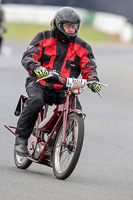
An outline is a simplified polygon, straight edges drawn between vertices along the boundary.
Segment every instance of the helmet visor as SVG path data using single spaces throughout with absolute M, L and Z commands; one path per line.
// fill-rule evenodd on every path
M 78 32 L 79 32 L 80 24 L 78 23 L 69 23 L 66 22 L 59 24 L 58 29 L 59 27 L 60 31 L 64 33 L 65 35 L 70 36 L 77 36 Z

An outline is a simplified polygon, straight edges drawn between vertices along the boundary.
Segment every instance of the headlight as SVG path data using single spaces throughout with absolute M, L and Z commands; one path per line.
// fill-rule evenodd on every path
M 82 93 L 84 89 L 84 86 L 79 82 L 74 81 L 71 85 L 70 87 L 70 91 L 74 94 L 77 95 Z

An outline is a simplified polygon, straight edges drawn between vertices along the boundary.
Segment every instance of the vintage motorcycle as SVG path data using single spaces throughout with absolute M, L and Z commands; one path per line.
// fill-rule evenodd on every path
M 52 76 L 57 76 L 61 83 L 66 85 L 68 89 L 66 92 L 66 98 L 65 102 L 55 107 L 52 112 L 48 114 L 49 107 L 49 103 L 45 103 L 44 107 L 41 110 L 38 115 L 38 118 L 32 133 L 28 141 L 28 145 L 29 157 L 19 156 L 14 149 L 14 160 L 17 167 L 21 169 L 25 169 L 29 167 L 33 162 L 42 164 L 53 168 L 53 171 L 56 178 L 64 180 L 70 176 L 77 164 L 81 151 L 83 143 L 84 135 L 84 124 L 85 114 L 80 110 L 76 110 L 76 95 L 81 94 L 84 90 L 86 85 L 93 82 L 88 82 L 84 79 L 66 78 L 63 82 L 60 75 L 55 71 L 51 71 L 48 78 Z M 27 99 L 26 96 L 21 95 L 17 106 L 15 111 L 15 115 L 18 116 L 22 113 L 23 107 Z M 16 127 L 5 125 L 8 130 L 16 136 L 14 129 L 16 129 Z M 102 86 L 108 86 L 99 82 L 97 82 Z M 100 93 L 98 94 L 102 97 Z

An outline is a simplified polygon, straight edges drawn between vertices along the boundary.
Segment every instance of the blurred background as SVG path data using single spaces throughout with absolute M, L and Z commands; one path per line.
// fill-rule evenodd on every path
M 30 199 L 34 200 L 43 198 L 51 200 L 66 200 L 71 199 L 82 200 L 88 200 L 88 196 L 90 200 L 133 200 L 133 118 L 133 45 L 133 14 L 132 10 L 133 6 L 133 0 L 37 0 L 2 0 L 2 6 L 5 16 L 7 31 L 3 33 L 2 55 L 0 55 L 0 73 L 1 77 L 0 82 L 0 142 L 0 199 L 4 200 L 19 199 L 17 200 Z M 85 138 L 82 153 L 78 164 L 69 180 L 62 182 L 55 179 L 52 170 L 42 165 L 33 164 L 28 170 L 17 170 L 13 161 L 14 137 L 4 126 L 4 124 L 15 126 L 18 119 L 14 114 L 15 109 L 21 94 L 26 95 L 25 86 L 25 79 L 27 76 L 27 72 L 23 67 L 21 63 L 21 58 L 29 43 L 38 32 L 49 29 L 49 23 L 60 6 L 73 6 L 79 13 L 82 20 L 82 25 L 79 34 L 79 36 L 88 42 L 92 47 L 96 60 L 99 77 L 101 82 L 108 84 L 108 88 L 102 88 L 101 93 L 103 97 L 102 99 L 96 94 L 86 88 L 86 92 L 79 96 L 82 105 L 83 111 L 86 115 L 85 122 Z
M 88 41 L 97 42 L 117 42 L 132 43 L 133 39 L 133 24 L 132 26 L 133 18 L 133 11 L 132 13 L 133 1 L 131 0 L 111 0 L 107 2 L 106 0 L 74 0 L 64 0 L 66 1 L 58 0 L 2 0 L 2 7 L 5 13 L 5 17 L 7 22 L 8 31 L 3 35 L 5 39 L 31 39 L 37 32 L 42 30 L 49 29 L 49 24 L 55 13 L 60 6 L 71 6 L 76 8 L 80 15 L 82 20 L 82 25 L 79 36 Z

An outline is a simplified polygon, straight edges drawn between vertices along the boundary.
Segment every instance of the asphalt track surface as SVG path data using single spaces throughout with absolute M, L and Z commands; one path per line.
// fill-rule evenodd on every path
M 5 41 L 6 50 L 0 58 L 0 143 L 0 200 L 7 200 L 15 199 L 19 200 L 30 199 L 35 200 L 39 199 L 52 200 L 65 200 L 69 199 L 78 200 L 133 200 L 133 46 L 129 45 L 102 45 L 90 44 L 92 45 L 98 67 L 98 71 L 101 82 L 109 84 L 108 88 L 102 88 L 102 99 L 96 94 L 92 93 L 87 87 L 84 92 L 84 93 L 80 95 L 80 100 L 82 104 L 83 110 L 86 114 L 85 125 L 85 136 L 83 148 L 79 161 L 72 175 L 65 181 L 58 180 L 54 177 L 52 169 L 43 165 L 33 163 L 27 170 L 23 170 L 17 169 L 14 163 L 13 156 L 14 136 L 8 130 L 4 128 L 4 124 L 13 125 L 15 126 L 18 118 L 14 116 L 14 112 L 18 99 L 21 94 L 26 94 L 24 86 L 27 73 L 21 65 L 21 57 L 29 42 L 23 42 Z

